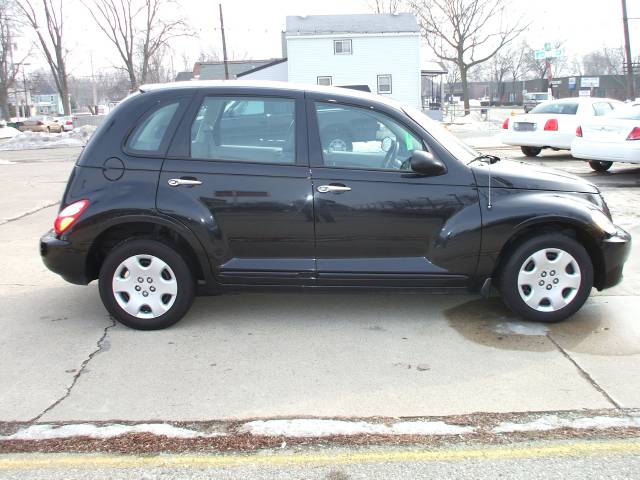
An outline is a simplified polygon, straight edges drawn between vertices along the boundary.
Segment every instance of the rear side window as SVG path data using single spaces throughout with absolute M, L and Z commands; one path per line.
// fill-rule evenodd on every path
M 558 114 L 575 115 L 578 109 L 578 103 L 562 102 L 555 103 L 551 102 L 549 103 L 544 103 L 537 106 L 530 111 L 530 113 Z
M 162 106 L 147 116 L 144 120 L 134 131 L 127 144 L 128 148 L 137 152 L 150 153 L 158 151 L 167 132 L 169 126 L 179 106 L 179 101 Z
M 599 102 L 593 104 L 593 108 L 596 116 L 601 116 L 606 114 L 613 110 L 613 108 L 609 103 L 605 102 Z
M 233 97 L 211 96 L 204 99 L 191 125 L 191 159 L 278 164 L 295 164 L 295 99 L 264 97 Z

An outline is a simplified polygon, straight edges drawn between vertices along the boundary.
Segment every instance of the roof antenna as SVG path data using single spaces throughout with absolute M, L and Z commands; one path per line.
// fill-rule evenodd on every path
M 491 163 L 492 163 L 491 159 L 489 159 L 488 168 L 488 183 L 489 181 L 488 190 L 488 200 L 487 209 L 490 210 L 492 209 L 491 194 L 491 185 L 492 181 L 491 170 Z

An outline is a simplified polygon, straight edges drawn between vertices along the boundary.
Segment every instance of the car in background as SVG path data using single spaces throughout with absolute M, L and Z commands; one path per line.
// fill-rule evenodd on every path
M 578 125 L 591 118 L 604 115 L 625 104 L 617 100 L 602 98 L 566 98 L 564 99 L 546 101 L 532 109 L 529 113 L 508 118 L 503 122 L 501 140 L 506 145 L 520 146 L 524 155 L 531 157 L 537 156 L 543 149 L 564 150 L 570 150 Z
M 545 101 L 552 100 L 552 96 L 547 92 L 530 92 L 524 94 L 524 100 L 523 105 L 525 113 L 527 113 L 541 103 Z
M 613 162 L 640 163 L 640 104 L 634 104 L 612 111 L 606 115 L 588 120 L 579 125 L 576 130 L 576 135 L 571 145 L 572 156 L 589 161 L 591 168 L 597 171 L 605 171 L 609 169 Z
M 60 117 L 58 120 L 62 126 L 62 131 L 66 132 L 68 131 L 72 131 L 74 128 L 73 116 L 65 116 L 64 117 Z
M 48 116 L 36 116 L 30 117 L 24 120 L 19 128 L 21 132 L 29 131 L 33 132 L 54 133 L 61 133 L 63 129 L 62 124 L 58 119 Z

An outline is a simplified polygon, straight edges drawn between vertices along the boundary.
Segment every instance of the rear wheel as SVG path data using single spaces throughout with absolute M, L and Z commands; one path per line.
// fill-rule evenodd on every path
M 521 150 L 524 155 L 530 157 L 534 157 L 540 154 L 540 153 L 542 149 L 538 147 L 535 147 L 521 146 Z
M 593 283 L 593 268 L 591 260 L 585 249 L 574 239 L 558 233 L 549 233 L 534 237 L 520 244 L 510 255 L 501 272 L 500 289 L 504 301 L 511 310 L 529 320 L 545 322 L 560 321 L 572 315 L 584 304 L 590 293 Z
M 100 295 L 104 305 L 111 315 L 124 324 L 132 328 L 143 330 L 152 330 L 165 328 L 179 321 L 189 309 L 195 294 L 195 284 L 193 276 L 186 262 L 176 250 L 167 244 L 152 239 L 135 239 L 126 241 L 117 246 L 109 253 L 102 266 L 99 277 L 99 285 Z
M 612 165 L 613 162 L 607 161 L 589 161 L 589 164 L 592 169 L 599 172 L 603 172 L 608 170 Z

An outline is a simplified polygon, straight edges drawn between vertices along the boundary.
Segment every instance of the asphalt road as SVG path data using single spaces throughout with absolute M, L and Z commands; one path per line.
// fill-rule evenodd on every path
M 627 480 L 640 478 L 640 444 L 637 439 L 616 441 L 576 441 L 524 443 L 508 446 L 465 446 L 428 449 L 423 447 L 385 448 L 309 448 L 294 450 L 265 451 L 250 455 L 227 454 L 217 455 L 162 455 L 157 457 L 89 456 L 67 455 L 13 457 L 11 467 L 0 471 L 0 478 L 16 480 L 83 480 L 87 478 L 108 480 L 213 479 L 225 480 L 238 479 L 267 480 L 277 479 L 332 480 L 379 479 L 398 480 L 428 478 L 447 480 L 491 478 L 554 480 L 558 479 Z M 0 456 L 0 468 L 5 457 Z
M 337 417 L 399 417 L 453 415 L 477 412 L 514 412 L 640 408 L 640 324 L 636 319 L 640 303 L 640 257 L 635 246 L 622 285 L 593 296 L 579 313 L 566 322 L 549 326 L 520 321 L 509 313 L 498 298 L 396 294 L 258 293 L 199 298 L 186 318 L 170 330 L 142 333 L 114 324 L 101 305 L 95 283 L 86 287 L 69 285 L 41 265 L 36 241 L 50 226 L 78 149 L 0 153 L 0 158 L 15 163 L 1 164 L 0 254 L 0 421 L 51 422 L 114 420 L 214 420 L 306 416 Z M 332 465 L 288 465 L 271 469 L 253 464 L 217 469 L 215 478 L 284 478 L 327 478 L 472 478 L 485 475 L 525 478 L 634 478 L 640 470 L 637 448 L 577 456 L 556 455 L 490 459 L 487 463 L 467 456 L 454 461 L 396 456 L 389 460 Z M 615 167 L 611 173 L 594 173 L 584 164 L 557 153 L 545 154 L 535 161 L 584 176 L 602 186 L 616 220 L 634 233 L 640 233 L 637 206 L 640 199 L 635 167 Z M 194 466 L 166 471 L 138 465 L 128 469 L 91 469 L 91 478 L 204 478 L 213 471 Z M 53 471 L 2 470 L 0 478 L 87 478 L 82 469 L 64 468 Z M 515 157 L 517 151 L 499 151 Z

